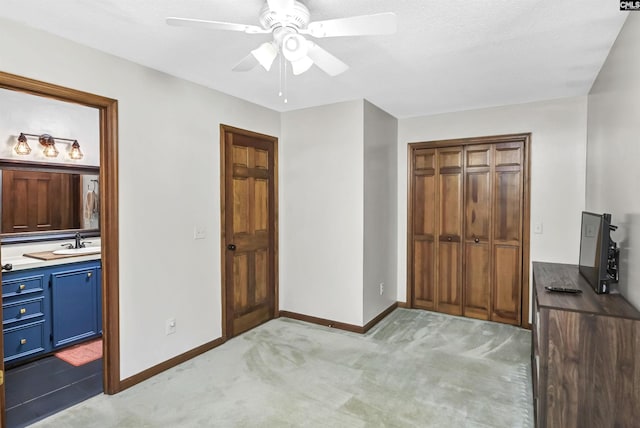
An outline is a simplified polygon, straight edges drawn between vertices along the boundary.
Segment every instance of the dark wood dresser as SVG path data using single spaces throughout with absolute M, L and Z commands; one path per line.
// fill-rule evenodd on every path
M 534 262 L 533 266 L 532 361 L 534 408 L 537 427 L 561 428 L 640 427 L 640 313 L 619 294 L 597 295 L 579 273 L 577 266 L 573 265 Z M 548 292 L 544 288 L 549 285 L 582 289 L 582 294 Z

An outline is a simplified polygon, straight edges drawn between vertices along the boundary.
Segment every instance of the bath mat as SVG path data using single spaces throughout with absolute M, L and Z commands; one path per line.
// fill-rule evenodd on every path
M 76 345 L 54 354 L 56 357 L 74 366 L 80 366 L 96 360 L 102 357 L 102 339 L 98 339 L 92 341 Z

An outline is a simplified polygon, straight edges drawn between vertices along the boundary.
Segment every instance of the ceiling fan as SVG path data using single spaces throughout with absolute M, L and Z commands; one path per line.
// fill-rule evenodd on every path
M 273 34 L 273 40 L 262 44 L 252 51 L 233 68 L 234 71 L 249 71 L 259 64 L 268 72 L 279 53 L 291 64 L 293 74 L 298 75 L 305 72 L 314 64 L 330 76 L 339 75 L 348 69 L 348 65 L 312 41 L 303 36 L 307 35 L 315 38 L 391 34 L 396 31 L 396 18 L 393 12 L 366 15 L 311 22 L 309 9 L 298 0 L 267 0 L 259 13 L 259 21 L 261 26 L 196 19 L 171 17 L 166 19 L 167 24 L 175 26 L 196 27 L 243 32 L 249 34 Z

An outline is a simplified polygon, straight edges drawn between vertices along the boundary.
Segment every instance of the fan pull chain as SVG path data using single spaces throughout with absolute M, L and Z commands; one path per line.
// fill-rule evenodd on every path
M 283 59 L 282 53 L 279 57 L 279 87 L 280 87 L 278 95 L 280 97 L 284 97 L 284 104 L 288 103 L 287 92 L 287 61 Z
M 282 54 L 280 54 L 279 57 L 279 91 L 278 96 L 281 97 L 282 97 L 283 93 L 282 89 L 283 85 L 283 81 L 282 77 L 283 77 L 282 73 L 282 69 L 283 61 Z
M 284 102 L 285 104 L 288 103 L 287 92 L 287 61 L 284 61 L 284 95 L 283 93 L 284 98 Z

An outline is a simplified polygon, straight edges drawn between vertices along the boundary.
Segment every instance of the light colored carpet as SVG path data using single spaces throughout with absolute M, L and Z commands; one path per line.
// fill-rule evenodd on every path
M 271 321 L 226 343 L 217 348 L 114 396 L 97 396 L 38 423 L 37 427 L 396 427 L 492 427 L 524 428 L 533 426 L 530 369 L 530 332 L 515 327 L 416 310 L 397 309 L 364 336 L 282 318 Z

